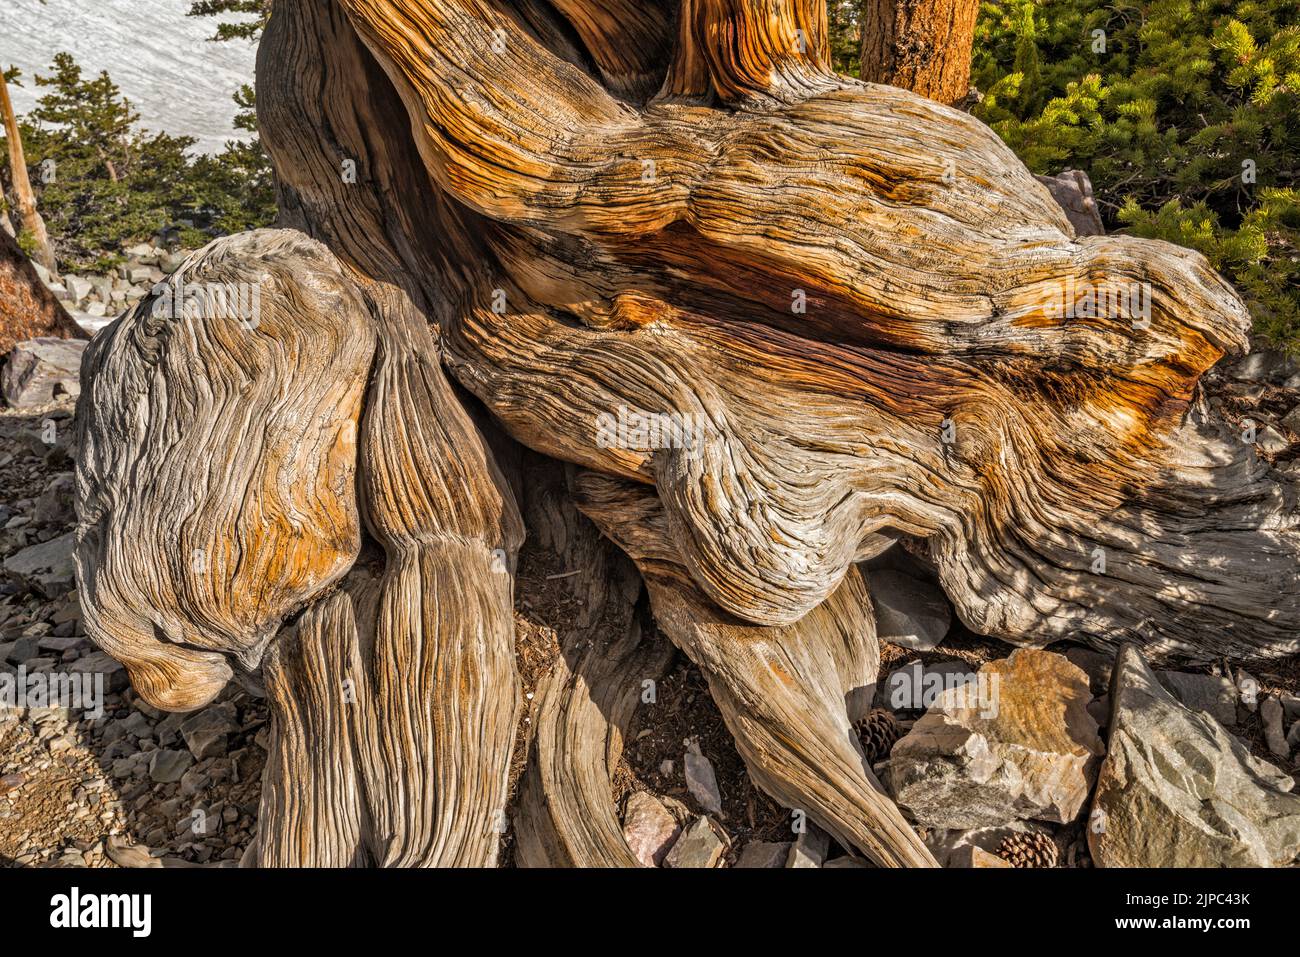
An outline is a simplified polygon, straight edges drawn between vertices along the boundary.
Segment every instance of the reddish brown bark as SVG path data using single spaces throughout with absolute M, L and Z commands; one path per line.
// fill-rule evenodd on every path
M 89 338 L 53 294 L 41 281 L 34 267 L 9 234 L 0 229 L 0 358 L 8 353 L 16 343 L 38 337 L 76 338 L 83 339 Z
M 861 79 L 900 87 L 949 105 L 960 102 L 968 94 L 974 29 L 979 5 L 978 0 L 863 0 L 861 20 Z

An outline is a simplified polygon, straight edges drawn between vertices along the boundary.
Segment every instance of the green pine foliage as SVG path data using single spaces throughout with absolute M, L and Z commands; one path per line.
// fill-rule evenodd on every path
M 1258 332 L 1276 347 L 1300 354 L 1300 64 L 1300 14 L 1294 0 L 1161 0 L 1109 3 L 1098 0 L 990 0 L 982 5 L 975 43 L 972 80 L 985 96 L 974 112 L 997 131 L 1033 171 L 1046 174 L 1077 167 L 1089 173 L 1108 227 L 1179 243 L 1201 251 L 1237 287 L 1250 306 Z
M 34 77 L 39 93 L 36 107 L 20 121 L 29 173 L 62 270 L 104 272 L 120 262 L 124 248 L 172 229 L 183 246 L 201 246 L 215 236 L 269 224 L 275 216 L 274 189 L 268 164 L 257 143 L 230 142 L 218 156 L 193 155 L 194 139 L 140 130 L 136 112 L 107 73 L 88 78 L 69 53 L 57 54 L 51 72 Z M 237 99 L 243 109 L 239 122 L 251 124 L 252 91 L 246 87 Z M 0 177 L 9 187 L 7 149 L 0 158 Z

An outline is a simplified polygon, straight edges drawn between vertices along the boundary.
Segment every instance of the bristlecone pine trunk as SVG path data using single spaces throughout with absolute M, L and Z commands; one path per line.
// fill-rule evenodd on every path
M 176 710 L 202 707 L 234 676 L 264 683 L 275 712 L 258 841 L 246 860 L 263 864 L 493 865 L 511 816 L 519 864 L 630 864 L 607 786 L 639 688 L 664 672 L 664 651 L 630 624 L 629 566 L 601 557 L 611 541 L 636 563 L 660 631 L 700 667 L 757 785 L 882 866 L 930 866 L 932 857 L 874 779 L 851 726 L 867 713 L 880 655 L 860 562 L 900 542 L 927 557 L 969 628 L 1027 646 L 1069 638 L 1104 648 L 1133 639 L 1151 655 L 1207 659 L 1285 655 L 1300 648 L 1296 491 L 1203 408 L 1197 380 L 1218 359 L 1247 345 L 1248 315 L 1233 290 L 1194 252 L 1129 237 L 1078 237 L 1047 192 L 986 126 L 915 92 L 845 80 L 829 71 L 822 0 L 683 0 L 679 11 L 652 0 L 277 0 L 257 65 L 261 132 L 278 171 L 286 227 L 222 239 L 190 258 L 170 284 L 91 343 L 79 421 L 80 579 L 87 626 L 152 704 Z M 596 643 L 573 638 L 533 703 L 528 769 L 509 808 L 509 766 L 521 709 L 511 620 L 517 548 L 542 521 L 546 541 L 619 624 Z M 521 477 L 496 429 L 566 467 L 567 482 Z
M 948 105 L 959 104 L 969 93 L 972 45 L 980 0 L 863 0 L 860 6 L 860 75 L 863 80 L 901 87 Z
M 0 67 L 0 117 L 3 121 L 10 164 L 10 177 L 19 213 L 20 223 L 36 245 L 36 259 L 51 273 L 57 273 L 57 264 L 44 222 L 37 208 L 26 165 L 25 153 L 16 116 L 9 93 L 7 82 Z

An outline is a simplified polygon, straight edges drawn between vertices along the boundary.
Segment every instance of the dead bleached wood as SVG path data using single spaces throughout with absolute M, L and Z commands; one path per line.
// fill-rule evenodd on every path
M 156 706 L 185 711 L 210 701 L 237 668 L 256 669 L 284 619 L 306 607 L 305 619 L 273 659 L 268 687 L 277 707 L 277 751 L 268 764 L 268 801 L 280 811 L 301 800 L 322 834 L 294 832 L 294 813 L 271 813 L 263 823 L 257 858 L 267 864 L 335 864 L 367 857 L 383 865 L 490 865 L 496 861 L 519 695 L 513 654 L 512 567 L 523 532 L 516 505 L 485 444 L 444 378 L 427 325 L 398 289 L 350 280 L 326 247 L 290 231 L 262 231 L 216 242 L 183 265 L 171 288 L 189 287 L 196 296 L 178 315 L 159 314 L 154 296 L 97 338 L 90 349 L 78 479 L 81 522 L 77 558 L 89 634 L 126 664 L 137 690 Z M 359 617 L 336 599 L 322 609 L 313 604 L 357 560 L 362 520 L 385 556 L 373 608 Z M 230 316 L 216 312 L 210 290 L 248 282 L 260 288 L 256 315 Z M 364 834 L 354 835 L 332 815 L 348 805 L 327 797 L 356 786 L 364 781 Z
M 875 778 L 851 728 L 850 702 L 870 701 L 877 679 L 879 652 L 871 606 L 863 581 L 855 567 L 827 600 L 794 625 L 754 626 L 719 610 L 699 588 L 683 565 L 663 508 L 651 489 L 643 485 L 589 473 L 578 484 L 579 506 L 637 562 L 649 588 L 657 620 L 669 636 L 704 672 L 715 700 L 754 781 L 780 803 L 808 816 L 848 847 L 855 847 L 881 866 L 935 866 L 932 857 Z
M 524 473 L 524 516 L 533 549 L 553 556 L 557 567 L 576 571 L 557 582 L 581 603 L 575 620 L 559 624 L 560 655 L 538 687 L 531 714 L 532 738 L 514 821 L 516 866 L 525 867 L 641 867 L 626 843 L 611 796 L 611 782 L 623 750 L 624 736 L 648 682 L 658 682 L 666 673 L 673 656 L 670 644 L 644 629 L 636 605 L 644 586 L 633 564 L 576 509 L 564 483 L 564 470 L 559 464 L 528 453 Z
M 1031 645 L 1067 638 L 1197 658 L 1280 655 L 1300 648 L 1296 490 L 1202 408 L 1197 380 L 1220 356 L 1244 348 L 1249 318 L 1236 294 L 1193 252 L 1130 237 L 1078 237 L 1048 193 L 991 131 L 969 116 L 901 90 L 850 81 L 829 72 L 820 0 L 687 0 L 674 20 L 637 1 L 278 0 L 259 52 L 259 121 L 292 231 L 222 240 L 181 270 L 193 282 L 265 282 L 260 324 L 158 323 L 145 304 L 98 339 L 88 354 L 79 469 L 81 588 L 89 633 L 126 663 L 141 694 L 162 707 L 189 709 L 208 701 L 235 669 L 257 668 L 285 621 L 300 616 L 267 660 L 278 723 L 259 858 L 265 863 L 491 864 L 496 858 L 518 702 L 511 638 L 511 574 L 522 529 L 511 492 L 465 406 L 467 392 L 526 447 L 583 468 L 582 507 L 641 565 L 662 630 L 701 666 L 756 783 L 882 865 L 927 865 L 931 858 L 874 783 L 847 724 L 875 667 L 869 603 L 854 565 L 905 537 L 930 558 L 964 622 L 976 631 Z M 606 663 L 575 656 L 546 688 L 547 728 L 526 783 L 527 862 L 618 862 L 610 806 L 599 804 L 638 648 L 614 646 Z M 346 712 L 331 685 L 359 667 L 365 707 Z M 351 749 L 355 767 L 331 777 L 308 753 Z M 374 612 L 356 562 L 366 538 L 375 546 Z M 594 754 L 605 740 L 605 762 L 577 772 L 557 753 Z
M 803 59 L 779 42 L 811 7 L 788 2 L 758 28 L 769 89 L 754 90 L 754 65 L 711 50 L 682 51 L 728 31 L 684 29 L 672 62 L 697 79 L 636 109 L 488 3 L 344 1 L 342 7 L 401 99 L 434 191 L 479 215 L 455 314 L 442 325 L 449 367 L 525 443 L 560 458 L 656 484 L 692 575 L 721 607 L 754 623 L 792 623 L 831 594 L 849 566 L 905 534 L 923 538 L 964 621 L 978 631 L 1033 645 L 1073 636 L 1106 646 L 1131 636 L 1157 655 L 1280 654 L 1295 650 L 1300 598 L 1292 569 L 1297 550 L 1294 484 L 1264 473 L 1249 446 L 1198 435 L 1193 450 L 1183 446 L 1199 375 L 1223 354 L 1243 350 L 1249 318 L 1239 299 L 1196 253 L 1130 237 L 1077 237 L 1053 199 L 988 128 L 969 116 L 899 90 L 829 76 L 817 43 Z M 644 450 L 599 443 L 598 421 L 623 409 L 690 425 L 697 448 Z M 692 16 L 750 36 L 752 9 L 718 2 L 689 7 Z

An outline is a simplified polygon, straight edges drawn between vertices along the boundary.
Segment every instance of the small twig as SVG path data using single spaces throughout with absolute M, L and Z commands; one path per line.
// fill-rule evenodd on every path
M 579 574 L 584 570 L 581 569 L 577 569 L 569 572 L 546 576 L 546 580 L 554 580 L 566 578 Z

